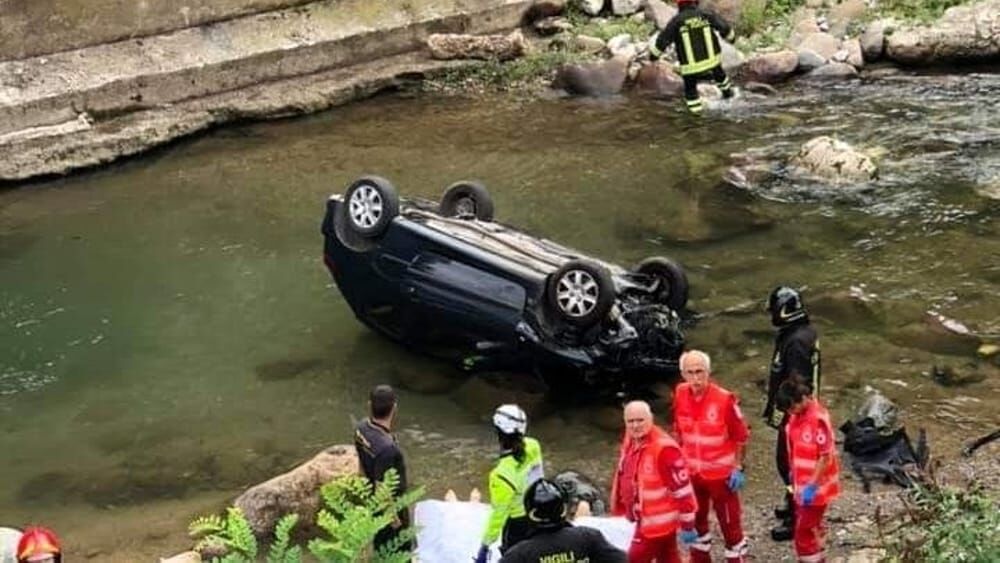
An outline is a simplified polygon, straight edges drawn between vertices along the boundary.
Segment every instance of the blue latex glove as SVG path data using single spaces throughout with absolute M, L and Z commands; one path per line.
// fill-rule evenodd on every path
M 488 545 L 481 545 L 480 549 L 476 557 L 473 559 L 474 563 L 488 563 L 490 556 L 490 551 Z
M 815 499 L 819 487 L 815 484 L 808 484 L 803 490 L 801 496 L 802 501 L 805 506 L 810 506 Z
M 742 469 L 737 468 L 732 471 L 728 479 L 727 484 L 728 488 L 732 491 L 738 491 L 742 489 L 745 483 L 746 478 Z
M 698 534 L 696 530 L 692 529 L 688 530 L 682 530 L 679 535 L 679 539 L 684 546 L 688 546 L 696 542 L 698 538 Z

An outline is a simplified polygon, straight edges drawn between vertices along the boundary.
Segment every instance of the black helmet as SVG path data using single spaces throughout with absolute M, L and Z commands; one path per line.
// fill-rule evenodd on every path
M 530 485 L 525 494 L 524 501 L 525 508 L 528 518 L 539 527 L 545 527 L 558 526 L 564 523 L 567 515 L 566 496 L 562 489 L 555 483 L 546 479 L 539 479 Z
M 772 291 L 769 297 L 768 304 L 768 311 L 770 312 L 772 324 L 777 327 L 782 327 L 797 323 L 803 320 L 808 320 L 808 315 L 803 303 L 801 296 L 798 291 L 786 286 L 779 286 Z

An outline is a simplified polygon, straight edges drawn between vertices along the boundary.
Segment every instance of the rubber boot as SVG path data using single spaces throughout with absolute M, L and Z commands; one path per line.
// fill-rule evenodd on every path
M 777 527 L 771 529 L 771 537 L 775 542 L 790 541 L 794 535 L 794 497 L 790 494 L 786 493 L 786 507 L 781 511 L 783 516 L 778 516 L 780 509 L 775 509 L 775 515 L 782 521 Z

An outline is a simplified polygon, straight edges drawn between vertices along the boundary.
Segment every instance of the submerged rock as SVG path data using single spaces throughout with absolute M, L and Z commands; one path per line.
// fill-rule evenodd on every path
M 959 368 L 949 365 L 934 365 L 930 373 L 932 379 L 937 383 L 946 387 L 961 387 L 980 382 L 986 380 L 986 375 L 976 370 L 974 366 Z
M 529 49 L 528 44 L 520 30 L 516 30 L 508 35 L 431 34 L 426 41 L 432 57 L 440 60 L 463 59 L 491 59 L 508 60 L 520 57 L 527 53 Z
M 876 177 L 877 169 L 872 159 L 856 150 L 846 143 L 826 136 L 821 136 L 808 141 L 792 159 L 790 163 L 793 172 L 799 171 L 838 182 L 868 181 Z
M 986 62 L 1000 59 L 1000 0 L 982 0 L 976 3 L 949 8 L 939 20 L 928 26 L 914 26 L 897 29 L 886 38 L 886 54 L 888 58 L 902 64 L 911 65 L 926 65 L 945 62 Z
M 980 344 L 980 339 L 967 331 L 963 326 L 937 314 L 929 313 L 919 322 L 915 322 L 890 330 L 887 335 L 888 339 L 895 344 L 905 347 L 923 350 L 937 354 L 961 356 L 974 356 Z
M 865 299 L 859 296 L 857 292 L 846 290 L 841 290 L 812 297 L 809 301 L 809 309 L 811 314 L 832 322 L 835 326 L 872 331 L 878 330 L 885 322 L 881 312 L 877 308 L 878 304 L 869 299 Z
M 683 80 L 673 69 L 669 64 L 662 62 L 650 63 L 641 67 L 635 80 L 635 88 L 638 93 L 659 99 L 671 99 L 683 95 Z

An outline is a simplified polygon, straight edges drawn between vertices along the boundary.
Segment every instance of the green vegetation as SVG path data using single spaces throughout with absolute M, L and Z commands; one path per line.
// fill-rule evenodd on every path
M 396 498 L 393 493 L 399 482 L 398 473 L 389 469 L 382 482 L 372 489 L 365 478 L 357 475 L 344 476 L 323 486 L 320 493 L 325 505 L 317 515 L 317 525 L 324 534 L 308 541 L 308 551 L 320 561 L 330 563 L 358 563 L 364 561 L 378 563 L 407 563 L 413 555 L 402 546 L 415 538 L 416 530 L 411 527 L 400 533 L 397 538 L 372 554 L 371 545 L 378 531 L 393 524 L 399 511 L 412 505 L 425 493 L 421 486 Z M 189 525 L 189 534 L 198 540 L 194 548 L 208 557 L 218 553 L 226 554 L 210 560 L 217 563 L 251 563 L 257 560 L 258 542 L 246 518 L 238 508 L 230 507 L 224 517 L 215 515 L 198 518 Z M 302 559 L 302 547 L 291 543 L 291 532 L 298 520 L 298 514 L 287 514 L 279 520 L 266 559 L 267 563 L 300 563 Z
M 574 25 L 574 35 L 585 35 L 599 38 L 605 41 L 622 34 L 629 34 L 632 38 L 633 42 L 644 43 L 651 37 L 655 30 L 653 22 L 646 20 L 638 21 L 629 17 L 592 18 L 576 10 L 569 10 L 566 16 L 567 20 Z
M 917 486 L 904 497 L 905 511 L 900 519 L 897 514 L 888 522 L 880 521 L 880 528 L 884 536 L 888 536 L 886 543 L 889 554 L 889 561 L 905 563 L 916 562 L 947 563 L 958 561 L 970 563 L 986 563 L 1000 561 L 1000 506 L 981 487 L 975 486 L 964 489 L 958 489 L 930 483 Z M 897 524 L 893 530 L 884 530 L 887 524 Z
M 790 28 L 788 18 L 793 12 L 804 4 L 804 0 L 745 0 L 742 6 L 740 21 L 736 26 L 737 36 L 752 39 L 755 34 L 771 37 L 775 36 L 775 28 Z
M 901 19 L 929 23 L 939 18 L 947 8 L 959 5 L 969 3 L 969 0 L 881 0 L 878 6 L 879 15 L 895 17 Z
M 448 70 L 437 77 L 430 80 L 423 86 L 432 90 L 469 90 L 482 89 L 502 91 L 519 89 L 544 79 L 551 79 L 556 69 L 563 65 L 585 61 L 593 58 L 584 53 L 561 47 L 555 50 L 535 52 L 514 60 L 505 62 L 497 60 L 478 61 Z

